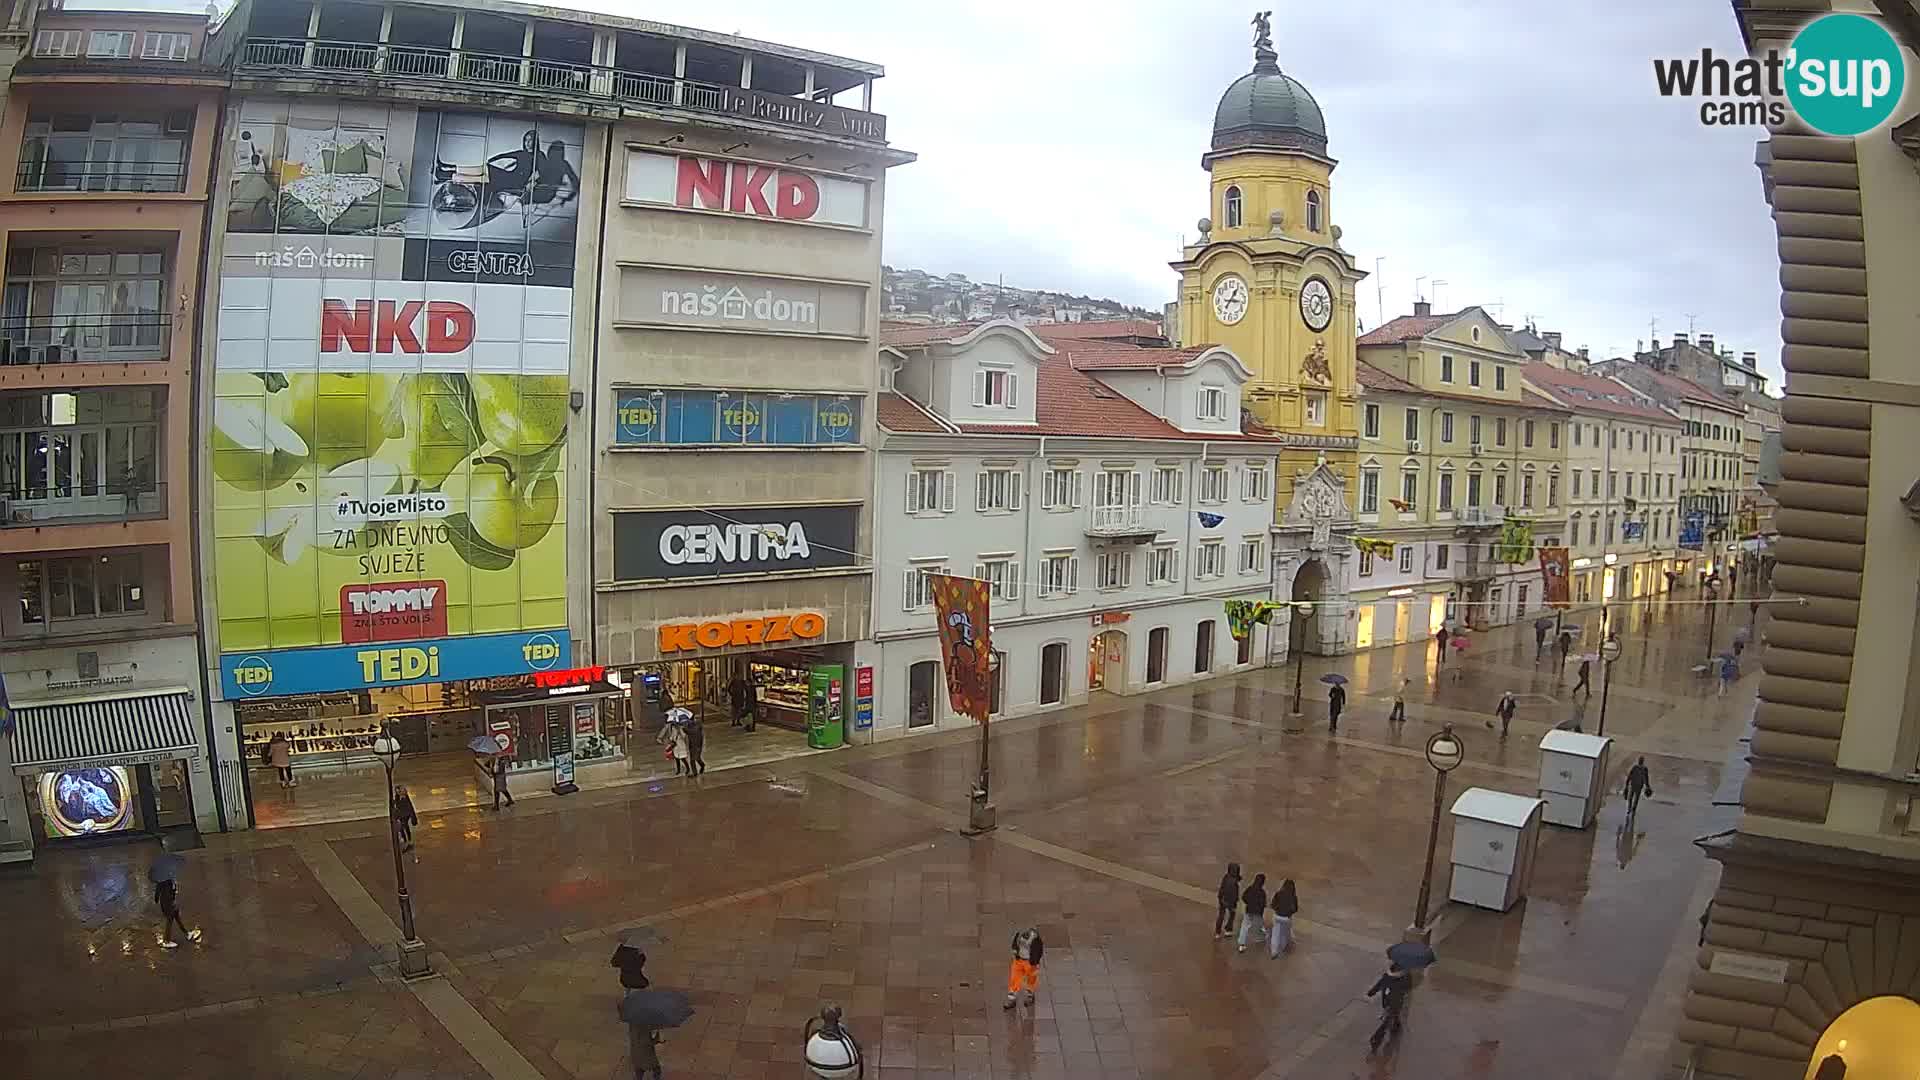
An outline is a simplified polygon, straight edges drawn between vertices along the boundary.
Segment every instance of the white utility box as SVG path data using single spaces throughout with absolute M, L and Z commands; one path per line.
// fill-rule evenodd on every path
M 1504 912 L 1525 896 L 1531 880 L 1543 806 L 1541 799 L 1482 788 L 1471 788 L 1461 794 L 1451 807 L 1454 824 L 1450 900 Z
M 1539 796 L 1545 803 L 1544 820 L 1552 824 L 1583 830 L 1592 823 L 1604 799 L 1611 738 L 1556 729 L 1547 733 L 1540 741 L 1541 754 Z

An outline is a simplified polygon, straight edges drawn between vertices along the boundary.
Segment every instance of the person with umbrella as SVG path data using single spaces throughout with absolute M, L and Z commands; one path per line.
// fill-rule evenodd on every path
M 1457 683 L 1463 679 L 1463 670 L 1460 665 L 1460 660 L 1468 649 L 1470 644 L 1466 629 L 1460 628 L 1455 630 L 1451 636 L 1449 644 L 1456 654 L 1456 664 L 1452 673 L 1452 679 Z
M 1747 627 L 1741 627 L 1736 629 L 1732 639 L 1732 650 L 1735 657 L 1740 657 L 1751 640 L 1751 629 Z
M 1637 811 L 1637 804 L 1643 796 L 1652 794 L 1649 771 L 1643 754 L 1630 769 L 1625 782 L 1624 796 L 1626 800 L 1628 817 L 1632 818 Z
M 150 881 L 155 885 L 154 899 L 164 918 L 161 946 L 166 949 L 177 949 L 180 943 L 174 939 L 173 931 L 176 926 L 189 941 L 198 942 L 202 936 L 201 930 L 186 928 L 178 907 L 176 878 L 183 861 L 175 854 L 163 851 L 149 870 Z
M 1584 653 L 1577 672 L 1577 680 L 1569 695 L 1577 693 L 1584 689 L 1588 698 L 1591 699 L 1591 690 L 1590 681 L 1592 656 Z
M 1722 653 L 1718 658 L 1718 674 L 1719 678 L 1717 696 L 1726 697 L 1729 688 L 1739 674 L 1737 657 L 1732 653 Z
M 1369 1039 L 1369 1055 L 1377 1053 L 1383 1042 L 1396 1038 L 1401 1032 L 1403 1014 L 1412 985 L 1410 974 L 1396 962 L 1390 961 L 1387 969 L 1367 991 L 1366 997 L 1380 996 L 1383 1017 Z
M 1545 647 L 1547 636 L 1553 625 L 1553 619 L 1543 619 L 1536 620 L 1534 625 L 1536 642 L 1536 664 L 1544 657 Z
M 693 1015 L 693 1008 L 685 993 L 671 990 L 631 989 L 625 992 L 617 1009 L 617 1017 L 629 1026 L 629 1047 L 636 1080 L 663 1080 L 663 1070 L 658 1051 L 660 1029 L 678 1027 Z
M 668 755 L 674 763 L 676 777 L 685 772 L 691 776 L 691 758 L 690 737 L 686 725 L 693 715 L 684 708 L 675 707 L 668 712 L 665 723 L 657 736 L 657 741 L 668 747 Z
M 514 805 L 514 799 L 508 786 L 508 766 L 505 754 L 496 751 L 491 762 L 490 772 L 492 780 L 493 800 L 493 808 L 496 812 L 500 810 L 500 805 L 503 797 L 509 809 Z
M 1328 702 L 1330 732 L 1337 731 L 1338 722 L 1346 700 L 1346 693 L 1343 685 L 1346 681 L 1345 677 L 1330 673 L 1321 677 L 1321 681 L 1330 686 Z
M 1559 678 L 1564 678 L 1564 667 L 1569 656 L 1574 638 L 1574 634 L 1570 628 L 1563 628 L 1559 633 L 1556 643 L 1556 647 L 1559 653 Z

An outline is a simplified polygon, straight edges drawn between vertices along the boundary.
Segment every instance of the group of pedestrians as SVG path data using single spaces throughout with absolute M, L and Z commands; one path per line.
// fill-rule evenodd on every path
M 1280 887 L 1269 896 L 1264 874 L 1256 874 L 1251 884 L 1241 888 L 1241 868 L 1238 862 L 1230 862 L 1217 890 L 1218 906 L 1214 931 L 1215 940 L 1234 935 L 1236 916 L 1241 918 L 1236 940 L 1239 953 L 1245 953 L 1252 935 L 1259 934 L 1265 938 L 1270 958 L 1276 959 L 1292 945 L 1292 920 L 1299 911 L 1296 886 L 1292 879 L 1284 879 Z

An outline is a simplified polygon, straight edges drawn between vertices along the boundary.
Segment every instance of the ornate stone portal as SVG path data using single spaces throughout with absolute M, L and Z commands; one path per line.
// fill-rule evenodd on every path
M 1352 540 L 1355 520 L 1343 477 L 1329 466 L 1323 453 L 1312 469 L 1297 471 L 1291 499 L 1272 531 L 1276 600 L 1312 600 L 1316 606 L 1310 622 L 1303 627 L 1302 647 L 1312 655 L 1340 655 L 1352 650 L 1353 609 L 1347 594 L 1348 562 L 1354 555 Z M 1287 649 L 1292 650 L 1292 629 L 1297 620 L 1287 620 Z

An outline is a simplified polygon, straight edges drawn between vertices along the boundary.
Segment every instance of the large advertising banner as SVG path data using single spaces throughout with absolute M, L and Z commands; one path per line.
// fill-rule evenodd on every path
M 551 667 L 567 646 L 564 472 L 570 410 L 571 305 L 583 129 L 512 117 L 316 99 L 247 99 L 236 106 L 210 442 L 219 642 L 229 693 L 392 685 L 521 672 Z

